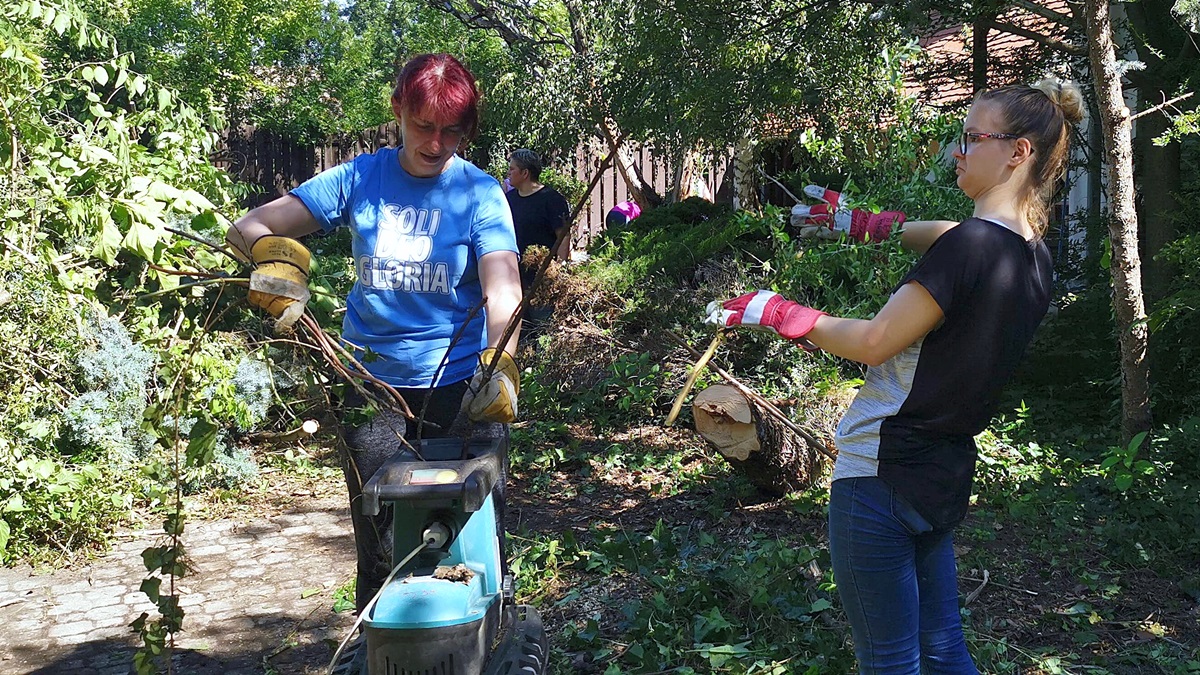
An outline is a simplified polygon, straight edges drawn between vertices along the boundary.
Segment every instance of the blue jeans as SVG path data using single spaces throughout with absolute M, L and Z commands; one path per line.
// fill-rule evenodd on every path
M 832 564 L 841 600 L 851 625 L 861 675 L 917 675 L 921 674 L 974 675 L 979 674 L 967 650 L 960 619 L 952 531 L 934 532 L 928 522 L 884 481 L 878 478 L 850 478 L 832 483 L 829 511 L 829 533 Z

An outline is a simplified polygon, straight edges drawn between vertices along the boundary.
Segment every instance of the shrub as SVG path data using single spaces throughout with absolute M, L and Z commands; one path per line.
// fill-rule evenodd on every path
M 79 358 L 80 391 L 86 392 L 72 401 L 63 415 L 64 425 L 62 439 L 68 452 L 93 451 L 96 458 L 117 458 L 121 466 L 129 467 L 154 441 L 142 428 L 142 421 L 147 402 L 147 386 L 153 365 L 153 357 L 144 347 L 134 344 L 125 328 L 117 320 L 92 311 L 81 336 L 87 347 Z

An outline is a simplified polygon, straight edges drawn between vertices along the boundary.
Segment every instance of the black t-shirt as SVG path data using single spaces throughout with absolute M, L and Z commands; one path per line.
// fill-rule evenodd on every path
M 1029 242 L 1007 227 L 974 217 L 949 230 L 935 242 L 899 285 L 916 282 L 926 289 L 944 312 L 944 323 L 882 365 L 869 368 L 866 381 L 839 425 L 836 442 L 840 452 L 833 479 L 868 476 L 884 478 L 938 530 L 953 526 L 964 516 L 970 493 L 976 455 L 973 437 L 984 429 L 997 408 L 1001 391 L 1011 378 L 1048 307 L 1052 288 L 1052 265 L 1048 249 L 1042 241 Z
M 523 254 L 526 248 L 531 245 L 540 245 L 549 248 L 555 243 L 557 229 L 568 225 L 570 209 L 564 197 L 552 188 L 545 186 L 528 196 L 521 196 L 516 188 L 506 194 L 513 218 L 519 252 Z

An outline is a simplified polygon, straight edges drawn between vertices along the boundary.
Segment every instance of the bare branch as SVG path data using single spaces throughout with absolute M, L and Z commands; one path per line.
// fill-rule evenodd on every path
M 1164 102 L 1153 107 L 1139 112 L 1130 117 L 1131 122 L 1142 116 L 1158 111 L 1164 108 L 1186 99 L 1192 96 L 1193 92 L 1189 92 L 1185 94 Z
M 469 11 L 464 11 L 451 0 L 434 0 L 429 3 L 431 7 L 455 17 L 467 27 L 477 29 L 494 30 L 509 46 L 559 44 L 569 49 L 573 47 L 566 37 L 558 33 L 545 21 L 518 5 L 502 2 L 486 5 L 478 0 L 464 0 Z M 539 65 L 549 65 L 544 57 L 530 54 Z M 501 8 L 512 10 L 515 16 L 502 16 Z
M 1014 5 L 1024 10 L 1037 15 L 1054 22 L 1066 28 L 1078 30 L 1082 30 L 1082 27 L 1075 17 L 1052 10 L 1029 0 L 1012 0 Z
M 1066 42 L 1029 29 L 997 21 L 987 21 L 982 24 L 991 29 L 1012 34 L 1026 38 L 1060 52 L 1073 56 L 1085 57 L 1089 54 L 1085 47 Z

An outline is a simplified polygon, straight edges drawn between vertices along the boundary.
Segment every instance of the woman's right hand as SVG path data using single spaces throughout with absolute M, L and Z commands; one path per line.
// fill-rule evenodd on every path
M 307 248 L 294 239 L 277 235 L 266 235 L 258 239 L 251 248 L 251 259 L 255 266 L 250 278 L 249 303 L 266 311 L 277 319 L 276 328 L 288 329 L 299 319 L 310 296 L 308 284 L 311 255 Z
M 264 309 L 277 319 L 277 328 L 288 329 L 299 319 L 310 296 L 307 286 L 311 257 L 309 251 L 296 239 L 320 229 L 316 219 L 300 199 L 289 194 L 252 210 L 236 221 L 226 234 L 226 239 L 236 256 L 255 265 L 250 277 L 249 303 Z
M 479 365 L 467 388 L 462 401 L 462 409 L 470 420 L 476 422 L 511 423 L 517 419 L 517 402 L 520 386 L 520 372 L 514 360 L 507 352 L 501 352 L 495 369 L 485 378 L 485 371 L 495 357 L 498 350 L 489 347 L 481 353 Z

